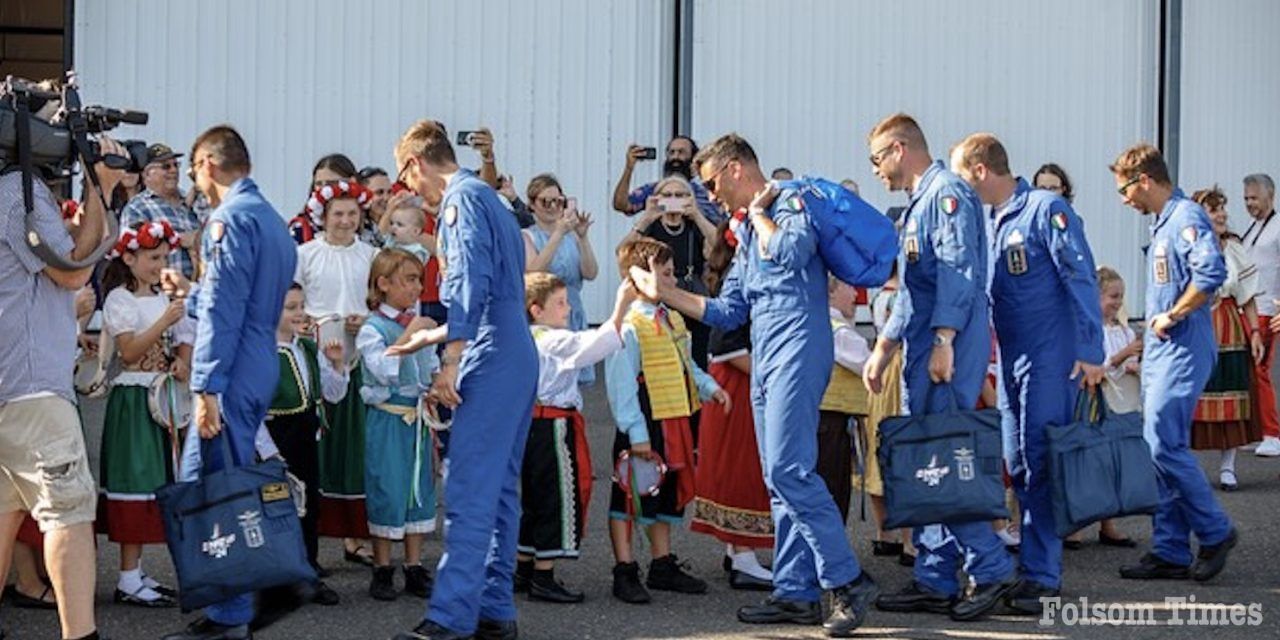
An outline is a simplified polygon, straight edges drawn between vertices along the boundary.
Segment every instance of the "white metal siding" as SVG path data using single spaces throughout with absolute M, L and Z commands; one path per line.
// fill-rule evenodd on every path
M 971 131 L 993 131 L 1006 145 L 1015 171 L 1029 178 L 1042 162 L 1053 161 L 1064 166 L 1076 184 L 1076 208 L 1088 223 L 1089 237 L 1099 264 L 1116 265 L 1130 282 L 1130 310 L 1141 310 L 1141 245 L 1145 243 L 1142 220 L 1119 203 L 1107 165 L 1129 143 L 1156 138 L 1158 7 L 1154 0 L 1118 3 L 1109 0 L 946 2 L 844 2 L 837 0 L 801 0 L 785 3 L 768 0 L 696 0 L 692 132 L 702 142 L 734 129 L 752 142 L 766 170 L 783 164 L 796 172 L 855 178 L 865 198 L 883 209 L 906 202 L 905 194 L 888 194 L 871 173 L 865 136 L 878 119 L 897 111 L 909 112 L 922 124 L 935 156 L 944 159 L 950 147 Z
M 1280 4 L 1272 0 L 1184 0 L 1182 64 L 1182 99 L 1179 183 L 1189 196 L 1196 189 L 1218 184 L 1228 196 L 1233 229 L 1242 234 L 1250 220 L 1243 203 L 1243 176 L 1261 171 L 1280 181 L 1280 84 L 1277 80 L 1277 66 L 1280 62 Z
M 304 203 L 312 164 L 325 153 L 344 152 L 359 165 L 378 164 L 394 174 L 392 151 L 399 134 L 417 118 L 441 119 L 453 132 L 487 126 L 494 131 L 500 171 L 513 174 L 520 194 L 533 174 L 551 170 L 597 219 L 591 236 L 602 274 L 585 292 L 590 319 L 598 321 L 607 316 L 617 281 L 612 248 L 631 223 L 611 210 L 612 186 L 622 167 L 627 143 L 664 145 L 672 115 L 670 46 L 673 5 L 626 0 L 444 1 L 375 0 L 357 3 L 328 0 L 173 2 L 159 0 L 78 1 L 76 9 L 76 65 L 87 101 L 149 110 L 152 119 L 145 129 L 120 132 L 186 150 L 201 129 L 228 121 L 246 136 L 254 162 L 254 177 L 283 215 L 293 215 Z M 477 167 L 480 159 L 468 149 L 459 149 L 460 163 Z

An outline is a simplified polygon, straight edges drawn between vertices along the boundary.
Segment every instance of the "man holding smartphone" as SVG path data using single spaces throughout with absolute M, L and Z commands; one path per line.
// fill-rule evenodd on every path
M 692 162 L 699 149 L 693 138 L 679 134 L 667 144 L 661 177 L 678 175 L 691 182 L 698 207 L 714 227 L 727 218 L 726 214 L 708 199 L 707 191 L 693 173 Z M 655 190 L 656 182 L 645 184 L 633 190 L 629 190 L 636 162 L 643 160 L 656 160 L 657 148 L 631 144 L 628 148 L 624 169 L 615 186 L 613 200 L 614 209 L 624 215 L 631 216 L 645 209 L 645 204 Z

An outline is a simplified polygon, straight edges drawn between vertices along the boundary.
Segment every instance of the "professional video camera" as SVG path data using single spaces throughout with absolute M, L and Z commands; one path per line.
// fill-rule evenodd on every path
M 78 160 L 87 177 L 95 186 L 106 207 L 105 198 L 92 167 L 100 161 L 113 168 L 139 170 L 144 162 L 146 143 L 139 141 L 128 141 L 125 146 L 129 157 L 101 155 L 99 145 L 88 136 L 110 130 L 121 124 L 146 124 L 149 116 L 144 112 L 82 105 L 73 74 L 69 74 L 67 82 L 60 87 L 48 82 L 38 82 L 8 76 L 0 87 L 0 165 L 7 171 L 16 166 L 22 173 L 28 245 L 38 257 L 55 268 L 74 270 L 92 266 L 111 248 L 118 233 L 118 221 L 111 215 L 107 216 L 109 231 L 98 248 L 83 260 L 72 261 L 54 253 L 34 230 L 32 219 L 33 204 L 32 185 L 35 177 L 50 178 L 70 175 Z

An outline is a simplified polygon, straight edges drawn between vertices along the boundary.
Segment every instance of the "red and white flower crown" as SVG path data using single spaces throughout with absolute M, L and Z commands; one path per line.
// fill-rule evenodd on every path
M 167 243 L 171 252 L 180 245 L 180 238 L 168 222 L 164 221 L 139 222 L 132 227 L 123 229 L 120 237 L 109 255 L 110 259 L 122 256 L 126 252 L 134 252 L 144 249 L 153 249 L 159 247 L 163 243 Z
M 353 182 L 342 180 L 335 183 L 323 185 L 313 192 L 305 207 L 313 225 L 317 229 L 322 229 L 324 225 L 323 217 L 326 205 L 335 199 L 348 198 L 354 198 L 361 210 L 366 211 L 370 208 L 374 194 L 358 182 Z

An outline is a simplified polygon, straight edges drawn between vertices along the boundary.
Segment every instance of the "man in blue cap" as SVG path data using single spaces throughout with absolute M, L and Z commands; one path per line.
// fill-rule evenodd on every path
M 443 405 L 454 408 L 445 476 L 446 517 L 444 550 L 426 617 L 412 631 L 396 635 L 397 640 L 454 640 L 474 637 L 483 640 L 514 640 L 517 636 L 513 581 L 520 512 L 518 481 L 536 394 L 538 362 L 524 307 L 524 246 L 519 227 L 495 190 L 469 170 L 459 169 L 444 126 L 424 119 L 414 124 L 401 138 L 395 152 L 400 178 L 430 206 L 441 211 L 440 238 L 444 256 L 441 298 L 447 309 L 447 341 L 432 391 Z
M 198 287 L 188 292 L 181 274 L 165 273 L 166 287 L 178 295 L 188 294 L 187 309 L 198 321 L 192 368 L 193 418 L 202 440 L 202 472 L 206 474 L 231 466 L 250 465 L 256 457 L 255 437 L 270 405 L 279 376 L 275 334 L 285 296 L 293 280 L 297 250 L 280 215 L 264 198 L 251 178 L 249 154 L 243 138 L 230 126 L 216 126 L 199 135 L 192 148 L 192 174 L 197 187 L 216 208 L 211 214 L 201 242 L 203 274 Z M 249 625 L 254 616 L 253 593 L 247 593 L 205 609 L 205 616 L 192 623 L 185 631 L 165 636 L 165 640 L 243 640 L 251 637 Z M 228 439 L 234 460 L 224 460 L 222 447 L 209 441 L 221 433 Z
M 981 217 L 983 207 L 969 186 L 930 155 L 923 132 L 909 115 L 898 113 L 879 122 L 868 137 L 874 171 L 889 190 L 909 190 L 910 201 L 904 217 L 898 273 L 905 289 L 897 297 L 891 318 L 864 369 L 864 381 L 872 392 L 879 392 L 887 363 L 901 341 L 905 346 L 903 402 L 911 414 L 936 413 L 954 404 L 965 409 L 976 407 L 990 357 L 991 345 L 986 292 L 987 255 Z M 900 592 L 881 596 L 876 607 L 890 611 L 926 611 L 949 614 L 955 620 L 973 620 L 987 613 L 1018 586 L 1014 563 L 987 521 L 918 526 L 913 535 L 918 552 L 912 582 Z M 962 567 L 977 586 L 970 592 L 961 588 L 956 576 Z
M 991 206 L 989 249 L 991 274 L 990 293 L 993 319 L 1001 354 L 1000 399 L 1003 416 L 1006 462 L 1023 515 L 1020 559 L 1022 585 L 1007 598 L 1007 604 L 1019 612 L 1037 614 L 1043 609 L 1040 598 L 1060 595 L 1062 541 L 1055 532 L 1045 429 L 1050 424 L 1065 425 L 1072 419 L 1080 385 L 1096 387 L 1105 375 L 1101 314 L 1094 262 L 1080 219 L 1064 198 L 1049 191 L 1032 189 L 1024 180 L 1011 175 L 1007 153 L 1001 142 L 989 133 L 976 133 L 966 138 L 951 151 L 951 169 L 975 190 L 983 204 Z
M 1223 569 L 1229 552 L 1237 543 L 1238 533 L 1218 503 L 1188 444 L 1195 405 L 1215 366 L 1217 350 L 1209 303 L 1226 277 L 1225 262 L 1209 220 L 1202 209 L 1173 185 L 1160 151 L 1143 143 L 1123 152 L 1110 167 L 1122 201 L 1142 214 L 1154 213 L 1151 242 L 1147 250 L 1146 330 L 1142 363 L 1144 432 L 1152 448 L 1159 481 L 1160 503 L 1154 518 L 1152 549 L 1135 564 L 1120 568 L 1120 576 L 1130 579 L 1184 579 L 1209 580 Z M 1189 540 L 1193 532 L 1200 543 L 1198 557 L 1193 557 Z
M 772 595 L 763 604 L 741 607 L 737 616 L 742 622 L 816 624 L 822 620 L 819 599 L 823 588 L 833 593 L 832 611 L 823 624 L 828 637 L 850 637 L 864 619 L 877 590 L 875 582 L 862 570 L 848 543 L 839 511 L 816 469 L 819 408 L 832 369 L 834 348 L 828 308 L 827 269 L 817 247 L 817 238 L 802 196 L 794 189 L 777 190 L 767 183 L 751 145 L 734 133 L 721 137 L 697 155 L 695 164 L 711 197 L 734 213 L 735 256 L 718 298 L 711 299 L 663 285 L 653 277 L 656 267 L 647 272 L 633 268 L 630 274 L 639 291 L 713 327 L 730 330 L 751 319 L 752 350 L 752 397 L 757 437 L 775 525 L 775 554 Z

